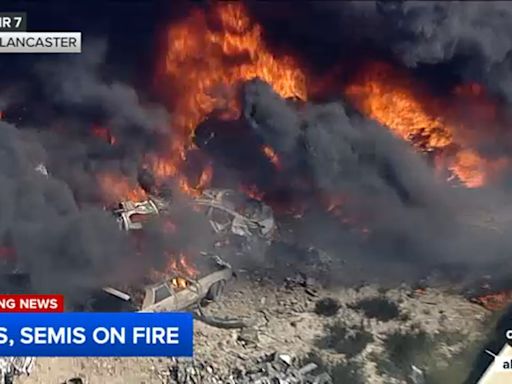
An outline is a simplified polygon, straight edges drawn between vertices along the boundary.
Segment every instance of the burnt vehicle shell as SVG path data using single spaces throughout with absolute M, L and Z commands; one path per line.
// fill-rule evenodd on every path
M 251 198 L 242 193 L 227 189 L 206 189 L 199 197 L 193 200 L 192 205 L 203 211 L 215 233 L 222 234 L 233 234 L 245 237 L 258 237 L 269 239 L 273 236 L 276 227 L 272 209 L 262 202 Z M 143 228 L 143 218 L 147 215 L 157 215 L 165 213 L 170 204 L 166 199 L 150 195 L 148 200 L 136 202 L 128 201 L 121 202 L 112 212 L 122 230 L 138 230 Z
M 257 200 L 248 197 L 242 193 L 227 189 L 206 189 L 199 198 L 195 199 L 194 204 L 203 208 L 208 219 L 215 232 L 220 233 L 232 233 L 243 237 L 257 236 L 265 238 L 270 238 L 274 232 L 276 227 L 272 209 L 267 205 Z
M 110 287 L 103 288 L 102 295 L 96 295 L 88 309 L 94 311 L 113 311 L 165 312 L 180 311 L 193 307 L 205 300 L 214 301 L 220 298 L 228 281 L 235 277 L 231 266 L 218 257 L 212 257 L 211 262 L 216 266 L 214 271 L 196 279 L 177 274 L 168 276 L 160 281 L 132 290 L 128 293 L 121 289 Z M 175 284 L 179 279 L 181 285 Z
M 143 217 L 147 215 L 158 215 L 160 212 L 156 203 L 151 199 L 138 202 L 126 201 L 119 203 L 118 208 L 114 209 L 112 212 L 115 217 L 120 229 L 127 231 L 134 230 L 138 230 L 143 228 Z
M 211 301 L 215 301 L 222 295 L 225 285 L 233 276 L 232 268 L 224 268 L 205 276 L 197 280 L 184 277 L 179 277 L 186 280 L 187 286 L 178 290 L 175 285 L 171 283 L 172 278 L 167 281 L 161 282 L 145 288 L 145 295 L 140 312 L 157 312 L 178 311 L 193 307 L 205 299 Z

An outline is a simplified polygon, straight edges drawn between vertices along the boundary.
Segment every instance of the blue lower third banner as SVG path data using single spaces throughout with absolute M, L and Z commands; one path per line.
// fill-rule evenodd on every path
M 172 356 L 193 356 L 193 319 L 191 313 L 8 313 L 0 315 L 0 356 L 45 356 L 49 357 L 72 356 Z

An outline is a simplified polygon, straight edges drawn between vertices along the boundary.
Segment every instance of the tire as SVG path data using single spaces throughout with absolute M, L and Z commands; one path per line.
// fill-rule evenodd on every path
M 225 280 L 220 280 L 212 285 L 209 289 L 207 294 L 205 298 L 210 301 L 216 301 L 222 296 L 225 286 L 226 282 Z

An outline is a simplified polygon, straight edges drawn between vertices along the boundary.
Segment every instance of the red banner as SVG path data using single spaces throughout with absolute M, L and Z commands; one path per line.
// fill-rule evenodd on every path
M 0 313 L 13 312 L 13 313 L 26 312 L 64 312 L 64 296 L 59 294 L 47 295 L 49 294 L 0 294 Z

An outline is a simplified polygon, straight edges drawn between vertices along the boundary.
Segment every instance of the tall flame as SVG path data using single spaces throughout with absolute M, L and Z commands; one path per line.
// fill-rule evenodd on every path
M 165 273 L 170 276 L 170 280 L 171 286 L 175 289 L 179 290 L 189 287 L 189 279 L 194 279 L 198 276 L 198 271 L 187 259 L 184 254 L 180 254 L 177 258 L 175 257 L 171 257 L 168 263 L 166 268 Z
M 157 176 L 164 177 L 177 175 L 187 157 L 187 151 L 193 145 L 192 140 L 196 126 L 215 110 L 222 110 L 221 117 L 236 118 L 240 112 L 237 97 L 238 85 L 242 82 L 258 77 L 270 84 L 278 94 L 284 97 L 293 97 L 306 100 L 306 79 L 298 65 L 288 56 L 276 57 L 268 49 L 263 40 L 261 26 L 251 21 L 243 4 L 231 2 L 213 4 L 212 12 L 207 16 L 203 10 L 195 9 L 185 20 L 170 27 L 167 37 L 168 42 L 164 73 L 172 82 L 173 92 L 177 95 L 173 108 L 173 126 L 178 132 L 169 146 L 169 156 L 164 159 L 152 159 Z M 186 193 L 196 190 L 198 186 L 191 187 L 187 179 L 182 177 L 178 183 Z M 214 28 L 211 22 L 210 17 L 219 24 Z M 208 178 L 209 170 L 202 180 Z
M 260 25 L 252 23 L 242 3 L 227 2 L 216 4 L 212 14 L 220 23 L 220 27 L 215 30 L 209 26 L 205 12 L 196 9 L 184 22 L 172 26 L 168 33 L 168 50 L 166 60 L 165 73 L 172 78 L 173 84 L 177 89 L 179 97 L 175 106 L 174 123 L 187 135 L 192 135 L 197 124 L 216 108 L 227 108 L 236 116 L 240 109 L 236 103 L 235 86 L 241 82 L 258 77 L 271 84 L 275 91 L 284 97 L 306 98 L 306 82 L 304 74 L 295 62 L 288 56 L 278 58 L 271 54 L 262 39 L 262 29 Z
M 362 112 L 386 126 L 400 137 L 411 142 L 416 147 L 426 151 L 449 150 L 453 154 L 443 161 L 448 169 L 463 183 L 468 187 L 480 187 L 485 183 L 487 176 L 486 171 L 490 170 L 493 164 L 480 156 L 477 152 L 470 148 L 465 147 L 464 143 L 456 135 L 456 127 L 447 119 L 446 115 L 432 112 L 431 106 L 415 92 L 419 87 L 411 79 L 396 71 L 391 66 L 381 63 L 373 63 L 365 73 L 361 81 L 350 84 L 345 90 L 346 94 Z M 456 89 L 456 93 L 480 93 L 482 89 L 475 85 L 469 87 Z
M 184 254 L 180 254 L 177 256 L 169 256 L 169 260 L 166 269 L 167 274 L 172 274 L 181 275 L 190 278 L 194 278 L 198 275 L 199 271 L 189 262 Z
M 190 196 L 196 197 L 200 195 L 202 191 L 209 185 L 213 176 L 213 169 L 211 165 L 208 165 L 202 172 L 196 185 L 191 184 L 189 180 L 185 177 L 179 177 L 179 186 L 181 190 L 185 193 Z

